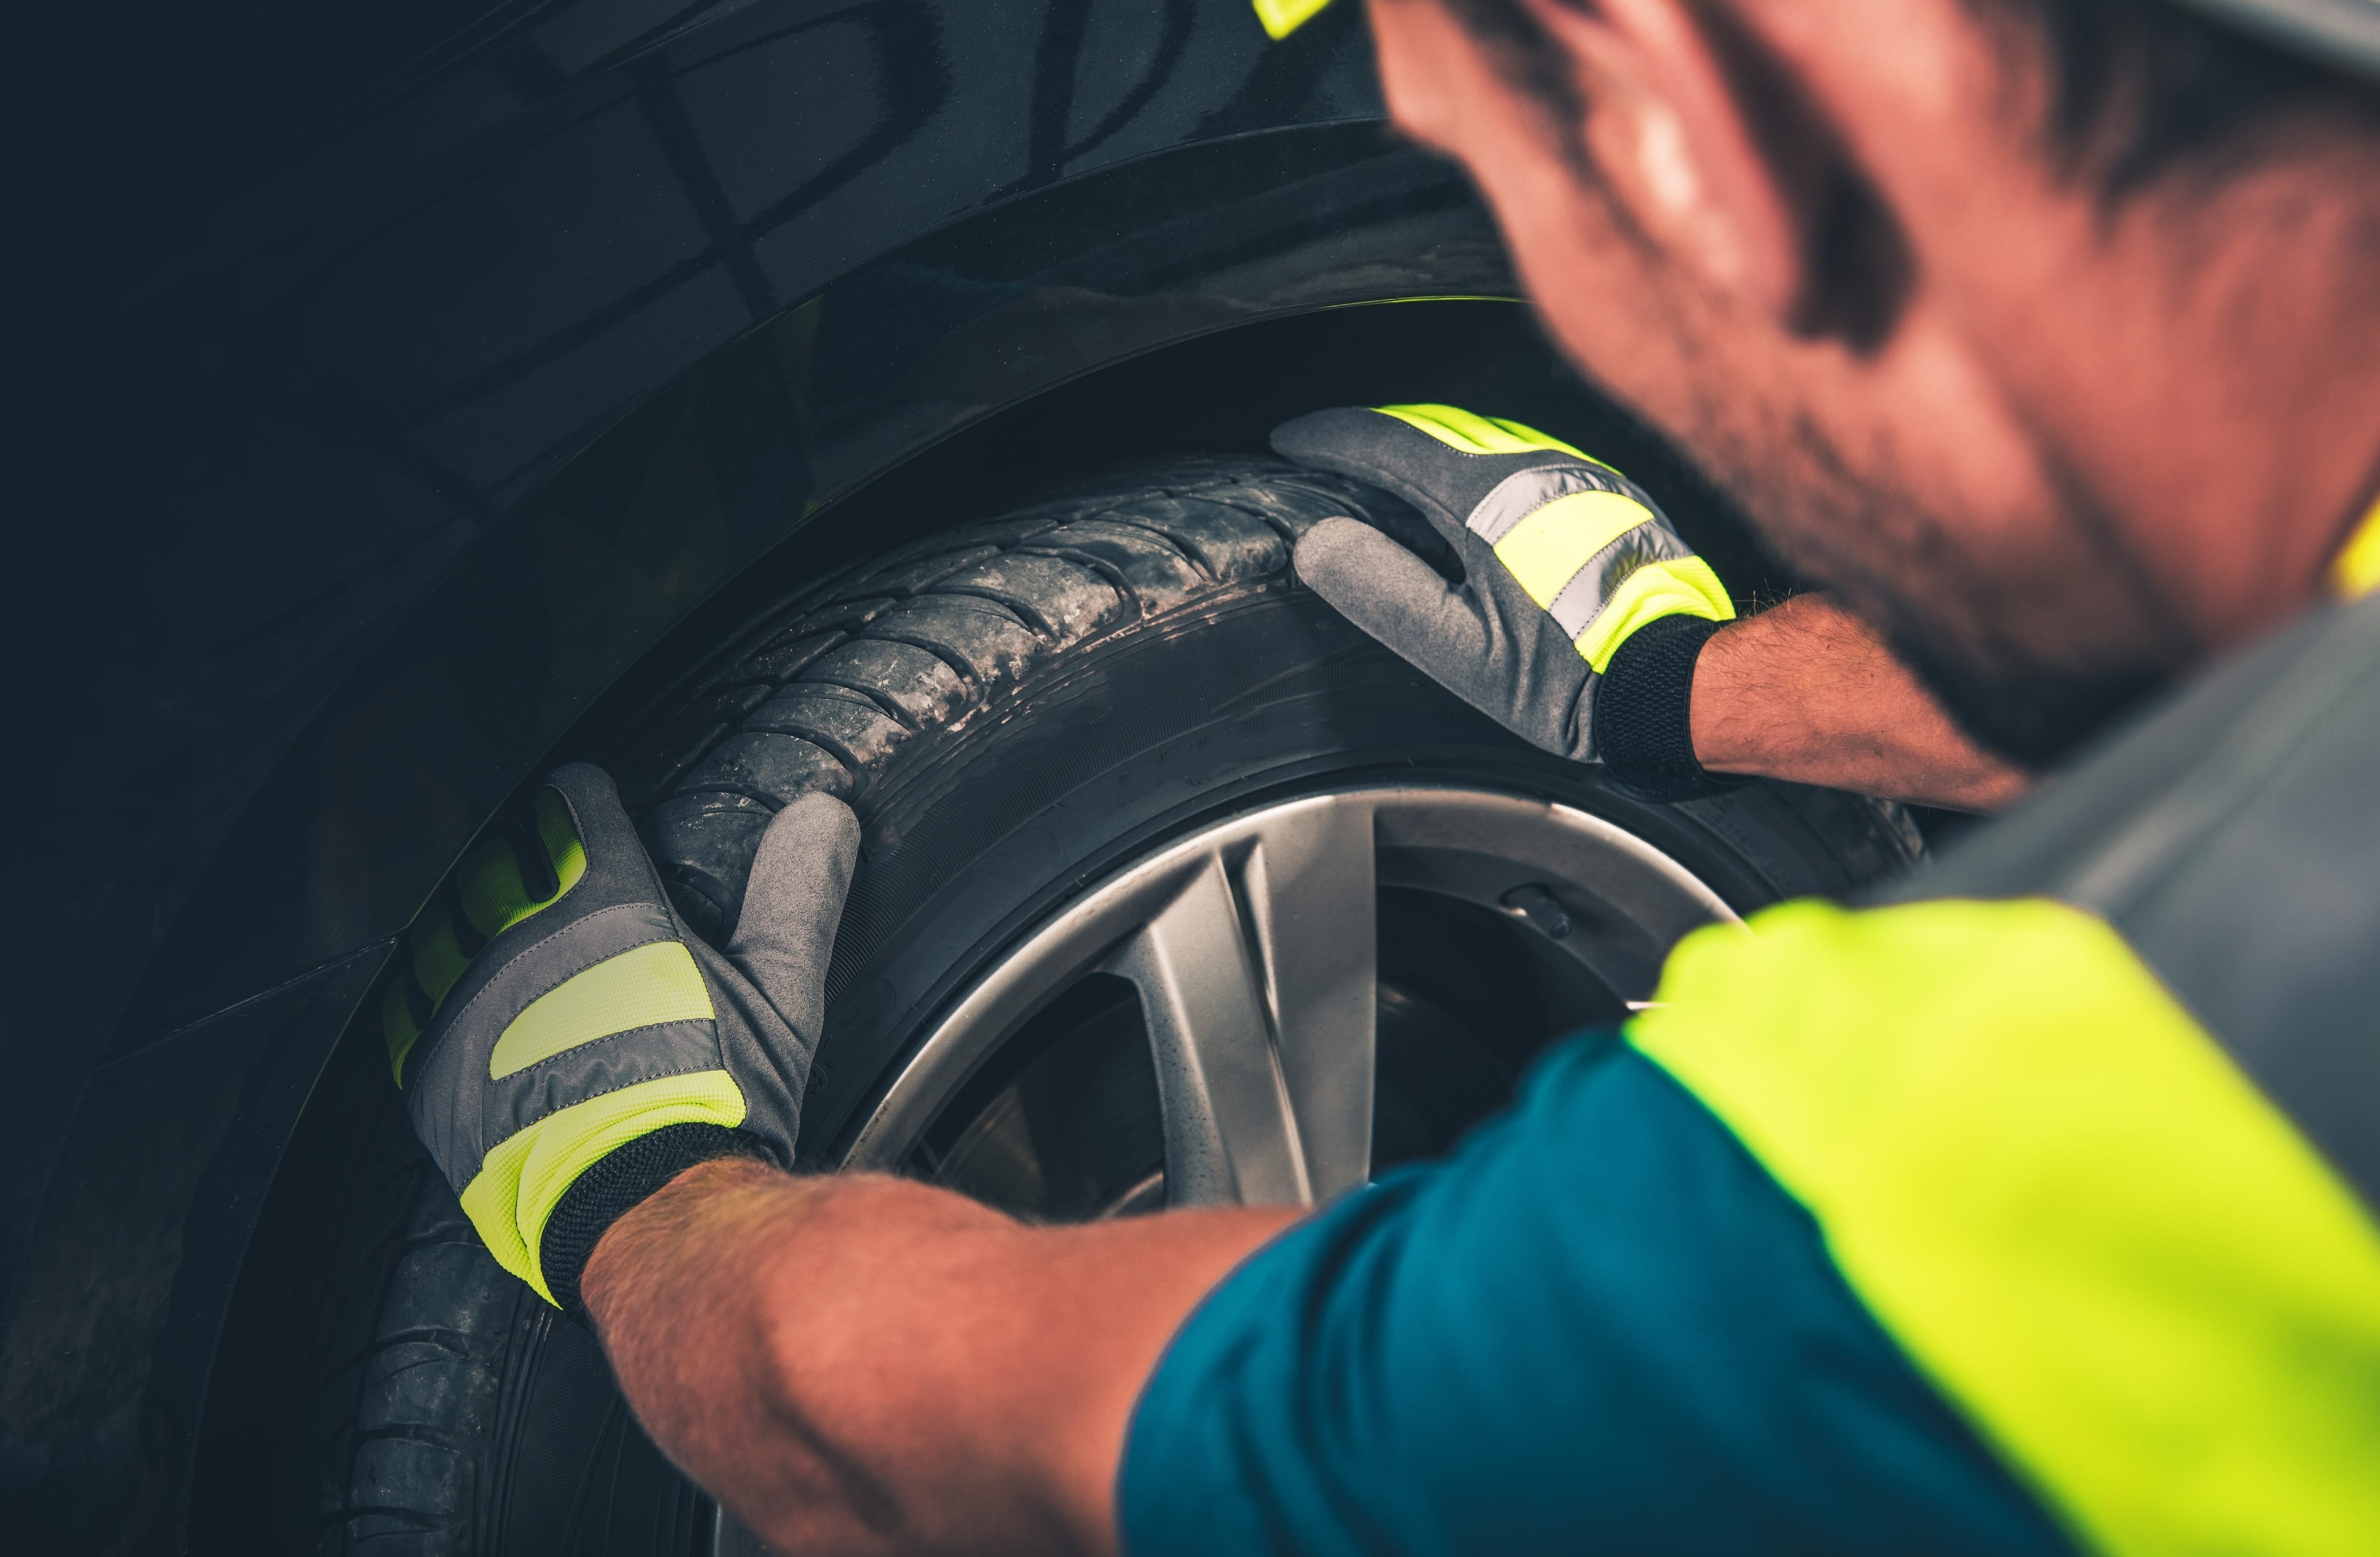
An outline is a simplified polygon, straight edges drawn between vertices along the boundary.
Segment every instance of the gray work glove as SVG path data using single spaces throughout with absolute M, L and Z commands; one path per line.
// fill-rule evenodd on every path
M 578 1277 L 600 1235 L 625 1210 L 696 1162 L 742 1153 L 792 1165 L 801 1101 L 821 1028 L 826 969 L 858 851 L 858 823 L 842 800 L 814 793 L 785 807 L 762 837 L 736 931 L 721 954 L 689 932 L 674 913 L 606 773 L 586 764 L 558 769 L 533 801 L 534 822 L 482 842 L 412 931 L 410 965 L 382 1005 L 383 1029 L 414 1125 L 496 1260 L 558 1306 L 576 1310 Z
M 1583 761 L 1611 760 L 1617 777 L 1661 799 L 1722 788 L 1694 763 L 1685 725 L 1694 657 L 1713 628 L 1736 614 L 1725 589 L 1645 492 L 1611 468 L 1529 427 L 1438 405 L 1332 408 L 1294 419 L 1273 430 L 1272 447 L 1293 462 L 1378 485 L 1413 504 L 1453 546 L 1466 578 L 1452 586 L 1415 553 L 1354 518 L 1329 518 L 1300 540 L 1293 557 L 1299 577 L 1341 613 L 1445 687 L 1540 748 Z M 1624 648 L 1631 663 L 1614 671 Z

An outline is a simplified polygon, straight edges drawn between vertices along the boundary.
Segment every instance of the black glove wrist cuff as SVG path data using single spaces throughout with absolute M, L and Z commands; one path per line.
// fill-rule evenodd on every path
M 1596 687 L 1592 714 L 1592 744 L 1612 777 L 1632 792 L 1653 801 L 1670 802 L 1721 793 L 1749 781 L 1706 772 L 1694 755 L 1691 729 L 1691 703 L 1695 663 L 1705 645 L 1722 624 L 1696 617 L 1672 615 L 1658 619 L 1633 633 L 1618 648 Z
M 565 1311 L 583 1323 L 588 1321 L 578 1290 L 585 1267 L 601 1235 L 622 1216 L 691 1166 L 720 1158 L 739 1156 L 775 1161 L 759 1138 L 742 1131 L 703 1122 L 670 1125 L 629 1142 L 599 1160 L 568 1187 L 550 1216 L 540 1241 L 540 1264 L 549 1290 Z

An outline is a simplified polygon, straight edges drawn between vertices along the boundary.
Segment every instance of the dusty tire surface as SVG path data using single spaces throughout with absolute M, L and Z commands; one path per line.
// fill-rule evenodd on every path
M 1086 882 L 1201 819 L 1290 787 L 1404 775 L 1539 794 L 1604 814 L 1670 853 L 1741 909 L 1797 894 L 1846 892 L 1917 858 L 1923 845 L 1900 809 L 1824 791 L 1763 784 L 1678 808 L 1644 805 L 1586 771 L 1526 748 L 1352 629 L 1293 578 L 1291 547 L 1315 522 L 1349 513 L 1427 551 L 1436 540 L 1411 509 L 1378 492 L 1269 459 L 1181 459 L 1087 482 L 990 523 L 936 533 L 792 595 L 723 644 L 658 727 L 611 756 L 624 793 L 676 905 L 698 931 L 719 940 L 734 926 L 759 835 L 777 809 L 815 789 L 849 798 L 863 820 L 863 858 L 830 975 L 828 1024 L 803 1119 L 804 1156 L 829 1162 L 925 1023 L 1014 937 Z M 317 1198 L 342 1206 L 330 1246 L 312 1251 L 319 1292 L 297 1344 L 315 1414 L 306 1429 L 313 1550 L 328 1554 L 692 1553 L 710 1550 L 713 1510 L 635 1428 L 593 1341 L 495 1267 L 417 1143 L 392 1092 Z
M 1785 896 L 1847 892 L 1922 855 L 1922 840 L 1900 809 L 1819 789 L 1764 784 L 1675 808 L 1634 802 L 1597 774 L 1526 748 L 1352 628 L 1294 581 L 1290 551 L 1322 518 L 1350 514 L 1432 555 L 1447 550 L 1416 512 L 1379 490 L 1270 458 L 1212 456 L 1133 468 L 1066 490 L 994 522 L 929 536 L 805 592 L 766 617 L 693 683 L 682 708 L 623 774 L 624 792 L 680 912 L 707 935 L 732 928 L 761 831 L 783 803 L 817 788 L 853 801 L 868 839 L 830 977 L 828 1038 L 805 1110 L 804 1151 L 830 1157 L 863 1096 L 936 1004 L 1019 922 L 1193 814 L 1326 766 L 1377 774 L 1410 770 L 1536 791 L 1603 812 L 1676 855 L 1744 909 Z M 1038 870 L 1040 892 L 1006 890 Z
M 331 1557 L 463 1557 L 475 1553 L 639 1557 L 706 1551 L 713 1508 L 650 1443 L 625 1407 L 591 1334 L 562 1317 L 494 1263 L 416 1137 L 401 1102 L 388 1101 L 361 1134 L 345 1182 L 322 1185 L 324 1203 L 343 1206 L 327 1247 L 314 1249 L 316 1285 L 309 1321 L 294 1340 L 312 1405 L 299 1473 L 311 1513 L 302 1549 Z
M 624 796 L 645 813 L 641 829 L 683 913 L 708 934 L 733 924 L 761 829 L 776 809 L 801 794 L 821 789 L 864 805 L 910 740 L 990 715 L 1066 651 L 1185 608 L 1218 605 L 1249 590 L 1287 585 L 1294 540 L 1324 517 L 1352 511 L 1423 547 L 1436 544 L 1417 515 L 1382 493 L 1280 462 L 1218 458 L 1177 462 L 1065 491 L 992 524 L 940 534 L 900 549 L 794 602 L 758 644 L 720 667 L 659 741 L 651 760 L 623 776 Z

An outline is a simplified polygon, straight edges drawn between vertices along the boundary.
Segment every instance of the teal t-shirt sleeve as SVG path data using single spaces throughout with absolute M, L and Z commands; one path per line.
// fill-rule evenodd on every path
M 1831 1265 L 1815 1224 L 1698 1101 L 1623 1043 L 1601 1034 L 1563 1045 L 1536 1068 L 1519 1102 L 1442 1162 L 1393 1174 L 1287 1233 L 1246 1261 L 1184 1322 L 1143 1392 L 1119 1472 L 1119 1520 L 1127 1557 L 1278 1553 L 1317 1557 L 1602 1551 L 2040 1553 L 2070 1551 L 2058 1529 L 1878 1327 Z

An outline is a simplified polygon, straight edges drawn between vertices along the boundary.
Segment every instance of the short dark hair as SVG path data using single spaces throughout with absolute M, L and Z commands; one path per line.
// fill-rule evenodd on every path
M 2240 147 L 2290 114 L 2325 100 L 2373 111 L 2372 93 L 2316 63 L 2166 0 L 1964 0 L 1986 22 L 2012 23 L 2038 41 L 2050 71 L 2047 145 L 2070 170 L 2095 179 L 2110 197 L 2119 197 L 2187 163 Z
M 2047 151 L 2071 175 L 2095 181 L 2107 199 L 2118 199 L 2179 166 L 2241 147 L 2285 116 L 2315 103 L 2331 102 L 2380 127 L 2380 91 L 2166 0 L 1962 0 L 1969 9 L 2015 44 L 2037 46 L 2052 78 L 2045 134 Z M 1508 78 L 1536 99 L 1570 134 L 1584 104 L 1551 41 L 1515 0 L 1443 0 L 1488 48 Z

